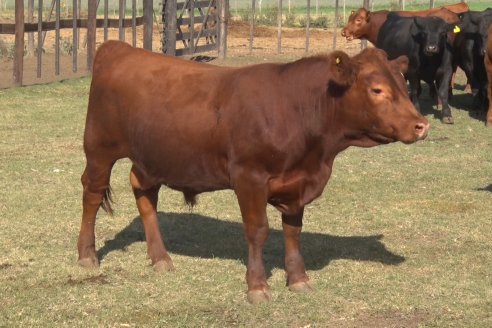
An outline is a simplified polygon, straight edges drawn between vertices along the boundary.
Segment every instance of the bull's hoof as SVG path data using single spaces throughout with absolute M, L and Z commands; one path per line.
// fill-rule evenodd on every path
M 173 264 L 172 261 L 161 260 L 152 265 L 154 269 L 157 272 L 165 272 L 174 271 L 175 269 Z
M 269 302 L 272 300 L 272 296 L 270 291 L 267 289 L 263 289 L 265 290 L 252 290 L 247 292 L 247 296 L 248 302 L 254 305 L 261 303 L 264 303 Z
M 313 291 L 314 289 L 311 284 L 307 281 L 300 281 L 302 282 L 297 282 L 289 285 L 288 287 L 290 291 L 297 293 L 309 293 Z
M 488 120 L 486 123 L 486 126 L 490 128 L 492 128 L 492 120 Z
M 442 119 L 442 123 L 447 124 L 454 124 L 454 120 L 452 116 L 444 116 Z
M 78 264 L 83 267 L 89 269 L 95 269 L 99 268 L 99 262 L 97 258 L 95 257 L 87 257 L 78 260 Z

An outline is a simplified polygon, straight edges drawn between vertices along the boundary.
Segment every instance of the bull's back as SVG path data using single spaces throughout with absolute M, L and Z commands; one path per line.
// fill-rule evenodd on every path
M 218 81 L 220 73 L 214 74 L 214 67 L 153 53 L 140 49 L 133 48 L 125 43 L 114 41 L 109 41 L 101 46 L 96 53 L 91 86 L 86 126 L 108 131 L 106 138 L 111 130 L 120 142 L 126 142 L 133 137 L 139 137 L 136 130 L 145 128 L 148 133 L 159 135 L 160 124 L 172 121 L 176 124 L 182 123 L 187 115 L 192 115 L 198 106 L 202 107 L 202 118 L 207 112 L 206 104 L 214 97 L 218 87 L 214 80 Z M 207 77 L 210 83 L 206 86 Z
M 377 42 L 377 47 L 386 51 L 390 59 L 394 59 L 402 55 L 407 55 L 411 59 L 411 54 L 415 54 L 415 42 L 413 42 L 410 32 L 411 25 L 413 24 L 413 18 L 393 16 L 389 14 L 388 18 L 382 26 L 379 32 Z

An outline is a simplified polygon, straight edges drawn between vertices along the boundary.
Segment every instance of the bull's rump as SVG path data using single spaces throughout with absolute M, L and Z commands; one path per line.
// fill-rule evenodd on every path
M 218 124 L 217 113 L 217 92 L 222 75 L 227 69 L 187 61 L 152 53 L 141 49 L 136 49 L 120 42 L 108 42 L 100 47 L 96 55 L 90 93 L 84 144 L 87 156 L 93 152 L 116 152 L 120 158 L 129 157 L 136 166 L 154 182 L 166 184 L 179 190 L 189 189 L 210 190 L 225 188 L 229 182 L 226 172 L 225 158 L 227 155 L 223 136 L 228 132 L 224 125 Z

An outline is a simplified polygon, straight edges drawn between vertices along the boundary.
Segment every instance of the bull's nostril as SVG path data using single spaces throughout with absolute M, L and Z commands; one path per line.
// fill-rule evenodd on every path
M 435 46 L 428 46 L 427 49 L 427 51 L 432 52 L 436 51 L 437 47 Z
M 416 132 L 417 136 L 422 137 L 426 135 L 428 128 L 429 125 L 427 124 L 421 123 L 417 123 L 415 127 L 415 134 Z

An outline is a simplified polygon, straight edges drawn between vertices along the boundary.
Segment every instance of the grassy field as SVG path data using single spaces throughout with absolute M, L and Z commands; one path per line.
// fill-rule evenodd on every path
M 113 170 L 112 183 L 116 198 L 114 218 L 99 212 L 97 227 L 97 250 L 102 262 L 99 270 L 88 271 L 78 267 L 76 246 L 81 214 L 81 190 L 80 179 L 85 163 L 82 147 L 82 135 L 90 80 L 86 78 L 47 85 L 0 90 L 0 259 L 0 327 L 394 327 L 492 327 L 492 297 L 492 132 L 466 108 L 471 102 L 468 95 L 458 93 L 453 100 L 455 125 L 441 125 L 438 112 L 425 102 L 426 114 L 432 125 L 428 139 L 415 145 L 394 144 L 370 149 L 350 148 L 336 159 L 333 176 L 323 195 L 306 209 L 303 243 L 307 269 L 315 288 L 312 294 L 298 295 L 287 291 L 283 269 L 283 245 L 279 215 L 273 208 L 269 210 L 271 234 L 264 254 L 274 302 L 252 307 L 246 302 L 245 268 L 246 250 L 238 207 L 232 192 L 226 191 L 200 195 L 198 204 L 192 211 L 185 205 L 181 194 L 163 188 L 160 194 L 160 224 L 176 268 L 174 273 L 158 274 L 153 271 L 146 256 L 145 238 L 128 181 L 129 161 L 120 161 Z

